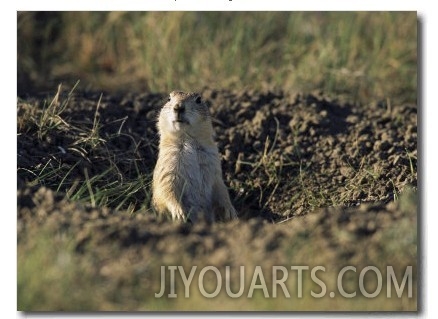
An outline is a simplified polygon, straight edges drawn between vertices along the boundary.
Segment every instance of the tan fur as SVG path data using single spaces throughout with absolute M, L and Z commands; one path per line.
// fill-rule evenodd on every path
M 153 192 L 152 203 L 155 210 L 161 215 L 169 215 L 175 220 L 189 220 L 193 222 L 202 219 L 211 222 L 218 220 L 228 220 L 237 218 L 236 212 L 230 200 L 228 192 L 222 178 L 221 164 L 217 147 L 213 139 L 213 129 L 210 114 L 207 106 L 198 94 L 174 91 L 170 93 L 168 102 L 164 105 L 160 113 L 157 126 L 160 134 L 159 154 L 153 177 Z

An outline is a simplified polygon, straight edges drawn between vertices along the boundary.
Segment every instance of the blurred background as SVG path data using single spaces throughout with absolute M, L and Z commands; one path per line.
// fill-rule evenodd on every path
M 335 95 L 346 95 L 353 100 L 364 102 L 390 99 L 399 103 L 417 103 L 417 12 L 18 12 L 18 49 L 18 95 L 28 95 L 46 90 L 54 90 L 59 83 L 70 86 L 80 79 L 82 88 L 93 90 L 118 92 L 133 91 L 167 92 L 174 89 L 197 90 L 207 87 L 218 89 L 278 89 L 297 92 L 319 90 Z

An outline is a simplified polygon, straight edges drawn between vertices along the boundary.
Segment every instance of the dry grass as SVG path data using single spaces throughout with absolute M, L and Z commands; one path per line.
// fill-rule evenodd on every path
M 47 79 L 52 79 L 55 83 L 69 81 L 73 83 L 78 79 L 96 89 L 127 90 L 151 90 L 157 92 L 166 92 L 178 88 L 190 91 L 208 86 L 213 88 L 248 87 L 257 89 L 269 87 L 278 87 L 288 91 L 306 91 L 321 89 L 333 94 L 346 94 L 351 98 L 367 102 L 391 97 L 399 102 L 416 102 L 417 70 L 417 17 L 415 12 L 241 12 L 89 12 L 35 13 L 19 12 L 18 17 L 18 35 L 19 77 L 22 81 L 21 92 L 26 93 L 33 85 L 47 88 Z

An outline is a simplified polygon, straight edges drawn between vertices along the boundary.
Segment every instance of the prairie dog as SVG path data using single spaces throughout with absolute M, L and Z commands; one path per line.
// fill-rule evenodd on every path
M 237 214 L 230 200 L 227 188 L 223 182 L 221 164 L 218 149 L 213 139 L 214 134 L 209 109 L 198 93 L 186 93 L 178 91 L 172 91 L 169 96 L 167 103 L 163 106 L 159 114 L 157 126 L 160 138 L 158 159 L 153 173 L 152 198 L 152 206 L 159 215 L 170 215 L 173 220 L 178 220 L 195 222 L 202 219 L 211 222 L 218 220 L 226 221 L 237 218 Z

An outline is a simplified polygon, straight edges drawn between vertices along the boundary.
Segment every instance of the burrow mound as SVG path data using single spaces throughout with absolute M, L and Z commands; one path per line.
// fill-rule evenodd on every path
M 320 92 L 309 94 L 291 94 L 281 91 L 222 91 L 207 89 L 201 92 L 210 105 L 217 141 L 222 157 L 224 177 L 241 218 L 261 217 L 273 221 L 305 214 L 319 207 L 355 205 L 364 202 L 391 201 L 408 185 L 415 187 L 417 182 L 417 105 L 392 105 L 388 102 L 374 103 L 366 105 L 355 104 L 327 96 Z M 75 181 L 85 181 L 84 168 L 89 176 L 96 176 L 116 167 L 116 173 L 101 182 L 103 188 L 105 184 L 131 182 L 142 176 L 146 190 L 137 190 L 123 208 L 130 204 L 134 206 L 148 205 L 148 189 L 157 154 L 158 136 L 155 123 L 158 113 L 168 94 L 138 94 L 116 95 L 87 92 L 76 92 L 68 97 L 62 93 L 57 99 L 69 99 L 58 116 L 61 122 L 46 132 L 31 117 L 38 118 L 38 112 L 47 107 L 51 100 L 38 97 L 18 99 L 18 188 L 23 187 L 31 182 L 67 193 Z M 43 176 L 48 169 L 58 168 L 60 173 Z M 96 126 L 98 135 L 92 141 L 89 136 Z

